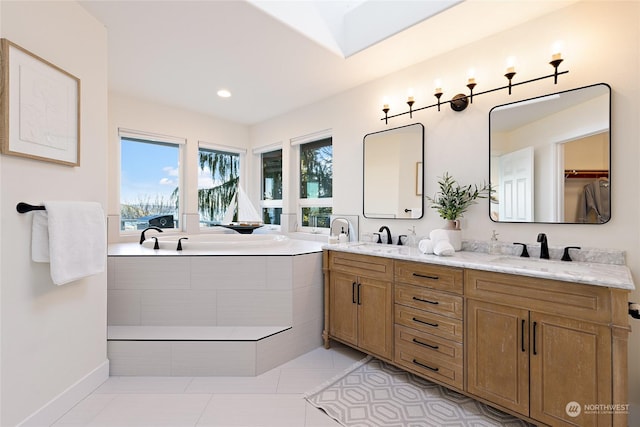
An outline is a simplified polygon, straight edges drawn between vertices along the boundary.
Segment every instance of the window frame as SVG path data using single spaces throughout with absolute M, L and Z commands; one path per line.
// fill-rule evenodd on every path
M 333 181 L 333 137 L 330 129 L 309 135 L 293 139 L 291 141 L 292 148 L 294 148 L 296 152 L 294 156 L 297 160 L 293 169 L 295 185 L 296 225 L 296 231 L 317 234 L 329 234 L 330 227 L 324 228 L 320 228 L 312 226 L 303 226 L 303 208 L 314 207 L 322 208 L 327 207 L 331 208 L 333 213 L 333 197 L 327 198 L 303 198 L 300 193 L 301 185 L 301 154 L 303 145 L 312 143 L 327 139 L 331 139 L 332 153 L 332 183 Z
M 280 143 L 253 150 L 257 165 L 259 180 L 260 194 L 259 203 L 260 213 L 264 216 L 263 209 L 281 209 L 281 213 L 280 224 L 268 224 L 268 226 L 274 229 L 281 229 L 283 209 L 285 194 L 285 180 L 286 180 L 284 164 L 284 150 L 282 144 Z M 282 186 L 281 190 L 282 198 L 278 199 L 265 199 L 264 195 L 263 154 L 272 153 L 277 151 L 281 151 L 281 162 Z
M 143 144 L 152 144 L 174 146 L 178 149 L 178 209 L 177 216 L 174 220 L 178 222 L 178 227 L 163 229 L 163 231 L 169 234 L 183 232 L 185 228 L 185 223 L 182 219 L 185 206 L 185 172 L 184 163 L 186 142 L 186 138 L 124 128 L 118 128 L 118 181 L 117 185 L 118 199 L 117 203 L 118 219 L 118 232 L 120 236 L 129 236 L 139 234 L 140 230 L 124 230 L 121 228 L 122 220 L 121 212 L 122 208 L 122 139 L 139 142 Z

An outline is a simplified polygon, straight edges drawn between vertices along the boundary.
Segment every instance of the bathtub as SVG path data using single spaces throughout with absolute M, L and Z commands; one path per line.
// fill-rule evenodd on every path
M 158 240 L 159 248 L 165 250 L 176 250 L 179 238 L 188 238 L 182 241 L 182 246 L 183 250 L 196 250 L 205 251 L 210 250 L 250 248 L 254 249 L 261 248 L 267 249 L 276 246 L 282 246 L 289 243 L 289 237 L 278 234 L 226 234 L 219 233 L 215 234 L 184 235 L 162 236 L 157 236 Z M 146 248 L 153 249 L 156 241 L 151 237 L 147 237 L 142 246 Z
M 238 234 L 210 234 L 188 235 L 189 240 L 182 240 L 183 251 L 176 251 L 177 241 L 182 235 L 168 235 L 152 234 L 158 238 L 160 249 L 153 250 L 154 239 L 148 238 L 141 246 L 138 242 L 110 244 L 108 254 L 107 296 L 108 354 L 111 375 L 180 376 L 256 376 L 322 345 L 322 331 L 324 326 L 322 256 L 322 243 L 300 240 L 277 234 L 242 235 Z

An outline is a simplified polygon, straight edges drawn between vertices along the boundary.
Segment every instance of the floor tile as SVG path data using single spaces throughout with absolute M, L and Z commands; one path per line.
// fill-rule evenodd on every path
M 193 379 L 192 377 L 128 377 L 130 376 L 120 377 L 111 377 L 96 390 L 94 394 L 108 393 L 109 394 L 125 394 L 129 393 L 146 394 L 162 394 L 166 393 L 177 394 L 182 393 L 186 390 Z
M 94 393 L 86 398 L 69 411 L 56 422 L 53 426 L 55 427 L 86 426 L 110 403 L 115 399 L 116 395 L 110 394 L 96 394 Z
M 279 394 L 296 393 L 302 394 L 315 388 L 339 374 L 343 370 L 331 368 L 333 369 L 282 369 L 278 386 L 277 391 Z
M 245 427 L 249 426 L 256 427 L 301 427 L 305 425 L 306 409 L 306 402 L 301 395 L 270 395 L 214 395 L 197 424 L 198 427 L 233 427 L 240 426 Z
M 305 408 L 306 408 L 305 421 L 304 427 L 340 427 L 340 424 L 321 410 L 312 405 L 307 402 Z
M 211 395 L 159 394 L 119 394 L 86 426 L 94 427 L 180 427 L 195 426 L 198 420 L 212 397 Z
M 280 376 L 280 369 L 277 368 L 255 377 L 194 377 L 185 391 L 187 393 L 205 393 L 212 394 L 216 393 L 223 394 L 259 394 L 276 393 Z

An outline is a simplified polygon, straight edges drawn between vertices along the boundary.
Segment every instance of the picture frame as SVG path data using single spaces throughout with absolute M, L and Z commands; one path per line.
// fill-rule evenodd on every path
M 416 196 L 421 196 L 423 193 L 423 163 L 421 162 L 417 162 L 416 165 L 416 186 L 415 184 L 416 192 Z
M 0 115 L 2 122 L 0 133 L 0 153 L 70 166 L 80 166 L 80 80 L 66 71 L 6 39 L 1 38 L 0 45 Z

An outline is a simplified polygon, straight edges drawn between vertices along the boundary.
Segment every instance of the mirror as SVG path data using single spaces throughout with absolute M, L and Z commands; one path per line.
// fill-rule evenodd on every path
M 363 179 L 363 213 L 366 218 L 404 219 L 417 219 L 423 217 L 423 167 L 424 145 L 424 126 L 419 123 L 368 134 L 363 139 L 364 174 Z
M 494 107 L 489 113 L 490 143 L 490 182 L 494 191 L 490 201 L 490 218 L 496 222 L 575 223 L 603 224 L 610 220 L 610 107 L 611 89 L 607 84 L 601 83 L 589 86 Z

